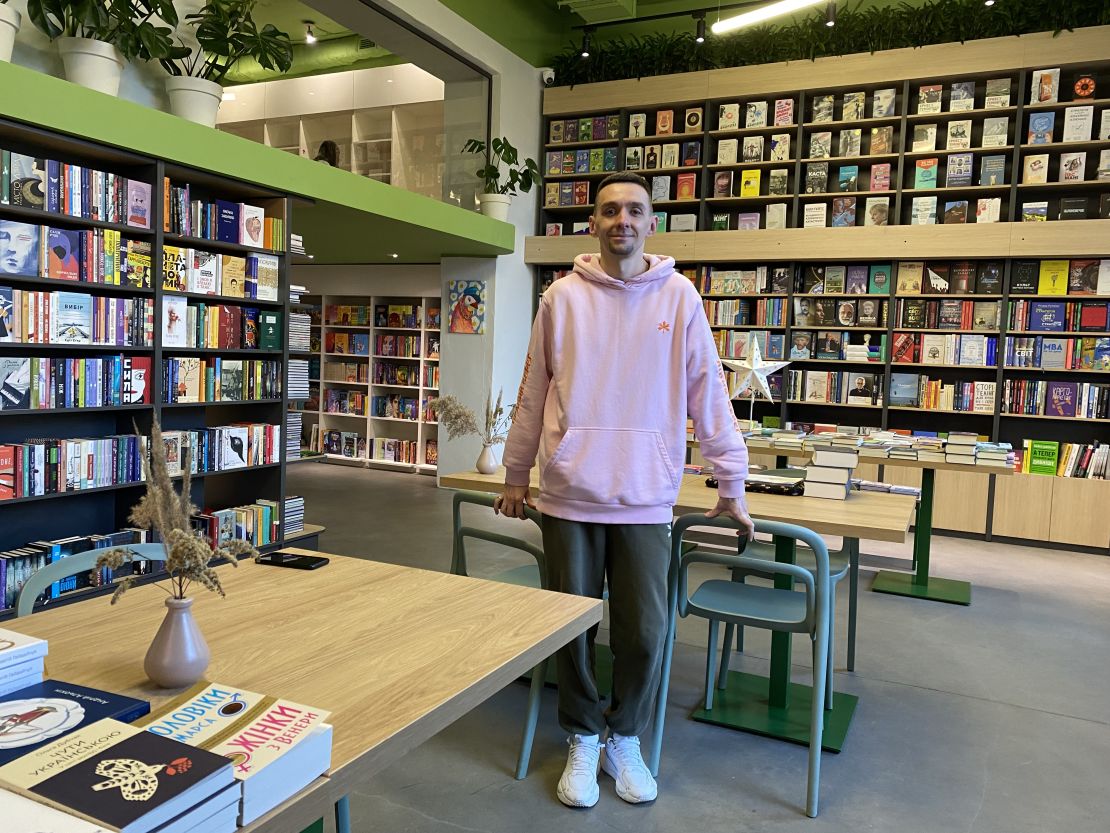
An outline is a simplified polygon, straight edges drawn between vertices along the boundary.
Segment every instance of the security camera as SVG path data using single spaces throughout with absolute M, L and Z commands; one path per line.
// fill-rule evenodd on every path
M 555 82 L 555 70 L 549 67 L 540 69 L 541 78 L 545 87 L 553 86 Z

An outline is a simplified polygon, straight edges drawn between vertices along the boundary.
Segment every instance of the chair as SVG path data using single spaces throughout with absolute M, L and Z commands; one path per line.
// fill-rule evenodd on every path
M 464 503 L 493 508 L 495 495 L 463 491 L 456 491 L 453 497 L 453 545 L 451 574 L 469 576 L 465 543 L 467 539 L 482 540 L 528 553 L 535 559 L 535 564 L 527 564 L 504 571 L 491 578 L 495 581 L 543 589 L 546 584 L 543 550 L 523 540 L 488 530 L 461 525 L 461 509 Z M 526 778 L 538 719 L 548 660 L 544 659 L 532 670 L 527 712 L 515 777 L 519 780 Z M 535 510 L 525 506 L 526 519 L 541 526 L 541 514 Z
M 813 692 L 811 713 L 806 814 L 812 818 L 817 816 L 825 695 L 828 670 L 830 585 L 828 549 L 819 535 L 800 526 L 756 520 L 756 531 L 807 544 L 815 561 L 813 569 L 746 556 L 696 550 L 683 554 L 683 536 L 691 526 L 738 527 L 734 521 L 721 517 L 707 520 L 703 514 L 685 515 L 676 521 L 672 533 L 672 569 L 669 585 L 671 604 L 650 766 L 657 773 L 677 616 L 697 615 L 709 620 L 709 640 L 706 669 L 706 710 L 712 708 L 718 624 L 759 627 L 779 632 L 807 634 L 812 644 Z M 688 595 L 688 572 L 690 564 L 707 563 L 764 574 L 785 575 L 798 582 L 805 592 L 752 585 L 730 580 L 711 580 L 702 584 L 692 595 Z M 737 548 L 741 554 L 748 540 L 741 537 Z
M 37 598 L 55 582 L 78 574 L 96 569 L 96 559 L 107 550 L 101 549 L 94 549 L 67 556 L 36 571 L 28 578 L 16 597 L 15 614 L 17 618 L 31 614 Z M 145 545 L 126 545 L 130 549 L 140 548 Z M 159 543 L 158 550 L 162 549 Z

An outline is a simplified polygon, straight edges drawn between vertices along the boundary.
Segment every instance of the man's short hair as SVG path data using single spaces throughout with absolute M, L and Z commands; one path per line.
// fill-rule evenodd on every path
M 611 174 L 603 179 L 599 185 L 595 194 L 599 195 L 604 188 L 612 184 L 625 183 L 635 184 L 643 188 L 646 194 L 649 208 L 651 207 L 651 189 L 646 179 L 642 176 L 636 173 L 629 171 L 624 171 Z M 595 202 L 598 202 L 596 195 Z

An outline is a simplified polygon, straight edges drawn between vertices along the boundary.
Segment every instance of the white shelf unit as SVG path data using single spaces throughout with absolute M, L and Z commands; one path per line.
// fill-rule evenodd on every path
M 322 450 L 319 445 L 320 405 L 321 388 L 319 379 L 315 378 L 310 364 L 309 383 L 310 395 L 313 388 L 317 390 L 316 407 L 308 408 L 311 398 L 301 401 L 302 407 L 289 409 L 302 415 L 301 451 L 318 452 Z M 321 296 L 302 292 L 300 302 L 290 302 L 290 311 L 312 315 L 312 308 L 320 308 Z M 310 361 L 314 359 L 319 361 L 321 357 L 320 344 L 316 345 L 316 349 L 311 349 L 311 343 L 309 352 L 290 352 L 290 358 L 300 359 Z M 321 327 L 315 320 L 310 326 L 310 338 L 322 343 Z M 305 444 L 305 430 L 310 433 L 310 440 Z M 321 373 L 317 368 L 316 375 Z
M 356 434 L 364 440 L 362 454 L 356 439 L 356 456 L 328 453 L 325 458 L 330 462 L 428 474 L 436 472 L 436 464 L 427 462 L 427 444 L 429 440 L 438 442 L 438 423 L 425 420 L 428 398 L 438 396 L 439 384 L 425 384 L 426 380 L 437 381 L 439 354 L 429 355 L 429 350 L 441 343 L 440 296 L 366 296 L 325 294 L 319 296 L 322 312 L 319 349 L 321 375 L 318 420 L 318 443 L 323 451 L 325 432 L 336 431 Z M 417 399 L 417 419 L 373 416 L 373 396 L 389 395 L 391 390 L 397 395 Z M 390 439 L 416 442 L 416 463 L 374 458 L 374 439 Z M 377 326 L 376 312 L 384 307 L 387 317 L 390 306 L 416 307 L 419 326 L 414 328 Z M 365 413 L 359 414 L 328 412 L 328 390 L 362 393 L 365 397 Z M 377 354 L 378 342 L 381 336 L 418 337 L 417 356 L 385 356 Z M 417 385 L 397 385 L 374 382 L 379 366 L 383 369 L 391 363 L 411 364 Z M 335 320 L 335 313 L 342 307 L 365 308 L 368 325 Z M 355 380 L 329 379 L 329 367 L 346 363 L 356 364 Z M 348 338 L 347 350 L 352 351 L 355 338 L 366 343 L 366 353 L 336 352 L 336 334 Z M 436 315 L 436 321 L 429 321 L 430 313 Z

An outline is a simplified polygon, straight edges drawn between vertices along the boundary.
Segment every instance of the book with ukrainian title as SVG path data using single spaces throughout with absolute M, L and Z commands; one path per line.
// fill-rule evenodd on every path
M 326 722 L 330 712 L 221 683 L 202 681 L 160 709 L 135 723 L 151 733 L 216 753 L 230 760 L 242 790 L 240 824 L 248 824 L 310 783 L 330 768 L 332 727 Z

